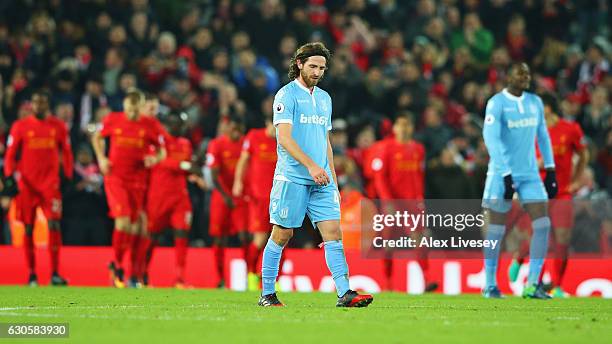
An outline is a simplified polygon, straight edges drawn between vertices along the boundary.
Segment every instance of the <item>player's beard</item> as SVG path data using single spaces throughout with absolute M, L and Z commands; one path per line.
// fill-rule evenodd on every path
M 316 79 L 309 77 L 307 73 L 303 71 L 300 71 L 300 72 L 302 79 L 306 84 L 308 88 L 310 88 L 316 86 L 317 84 L 321 79 L 321 77 L 320 77 L 317 79 Z

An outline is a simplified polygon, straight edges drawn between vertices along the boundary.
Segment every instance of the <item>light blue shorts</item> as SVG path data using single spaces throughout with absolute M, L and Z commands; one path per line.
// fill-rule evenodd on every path
M 302 185 L 288 181 L 278 180 L 274 180 L 271 193 L 269 210 L 271 223 L 287 228 L 300 228 L 306 214 L 314 225 L 319 222 L 329 220 L 340 220 L 340 200 L 337 187 L 333 182 L 325 186 L 311 185 Z
M 505 189 L 503 177 L 499 175 L 487 175 L 482 203 L 482 207 L 501 213 L 505 213 L 509 211 L 512 205 L 511 200 L 504 200 L 504 193 Z M 548 196 L 543 183 L 539 175 L 529 177 L 513 178 L 513 182 L 521 204 L 547 202 Z

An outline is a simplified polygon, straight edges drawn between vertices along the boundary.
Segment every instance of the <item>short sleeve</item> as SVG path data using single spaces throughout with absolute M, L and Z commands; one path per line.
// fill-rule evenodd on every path
M 587 142 L 582 129 L 581 128 L 579 124 L 575 123 L 573 124 L 574 132 L 574 140 L 573 145 L 575 150 L 577 151 L 581 151 L 585 149 L 587 145 Z
M 275 126 L 279 124 L 284 123 L 293 124 L 294 118 L 295 106 L 295 102 L 292 95 L 287 91 L 288 90 L 284 88 L 278 91 L 274 99 L 273 108 L 273 123 Z
M 251 153 L 252 148 L 252 144 L 253 136 L 254 136 L 252 131 L 250 131 L 246 136 L 243 142 L 242 149 L 243 152 L 246 152 Z
M 113 124 L 113 118 L 116 117 L 112 114 L 109 114 L 103 118 L 100 125 L 99 130 L 100 134 L 104 137 L 108 137 L 112 134 Z
M 329 116 L 328 114 L 328 119 L 327 128 L 325 128 L 329 131 L 332 130 L 332 104 L 331 97 L 327 97 L 327 102 L 326 107 L 328 110 Z
M 208 147 L 206 157 L 206 166 L 210 168 L 218 167 L 220 164 L 220 159 L 218 146 L 216 141 L 212 140 L 214 141 L 211 141 Z

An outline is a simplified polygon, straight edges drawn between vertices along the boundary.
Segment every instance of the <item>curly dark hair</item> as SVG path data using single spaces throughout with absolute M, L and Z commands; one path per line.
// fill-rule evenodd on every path
M 300 71 L 297 65 L 298 60 L 303 64 L 310 56 L 322 56 L 326 58 L 327 63 L 329 63 L 331 56 L 330 51 L 326 48 L 324 44 L 320 42 L 316 42 L 312 43 L 308 43 L 303 45 L 299 48 L 297 50 L 291 59 L 288 74 L 290 80 L 296 79 L 300 75 Z

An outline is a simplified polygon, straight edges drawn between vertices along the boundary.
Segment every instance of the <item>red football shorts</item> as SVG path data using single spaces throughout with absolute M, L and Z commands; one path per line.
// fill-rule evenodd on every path
M 22 184 L 19 187 L 19 193 L 15 196 L 16 210 L 16 219 L 26 225 L 33 225 L 36 217 L 36 210 L 39 206 L 41 208 L 47 220 L 60 220 L 62 213 L 62 200 L 61 193 L 58 189 L 43 191 L 38 191 Z
M 132 182 L 128 182 L 118 178 L 112 177 L 105 177 L 104 184 L 108 205 L 110 210 L 109 214 L 111 218 L 129 217 L 132 222 L 136 222 L 144 210 L 144 206 L 146 193 L 146 187 L 142 184 L 136 184 Z
M 209 227 L 209 235 L 213 237 L 230 236 L 238 233 L 243 230 L 246 230 L 248 211 L 245 200 L 234 198 L 234 208 L 229 208 L 225 203 L 221 194 L 217 191 L 213 191 L 211 197 Z
M 188 230 L 191 228 L 192 216 L 192 208 L 190 198 L 182 195 L 179 197 L 171 197 L 149 198 L 147 202 L 147 211 L 148 229 L 150 233 L 158 233 L 164 229 L 169 228 L 180 230 Z
M 270 198 L 259 198 L 251 197 L 248 203 L 248 221 L 249 219 L 248 231 L 251 233 L 267 233 L 271 231 L 272 226 L 270 223 L 269 208 Z

